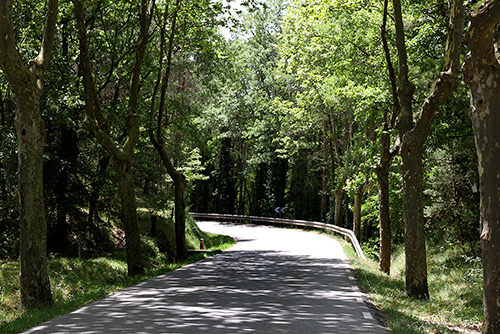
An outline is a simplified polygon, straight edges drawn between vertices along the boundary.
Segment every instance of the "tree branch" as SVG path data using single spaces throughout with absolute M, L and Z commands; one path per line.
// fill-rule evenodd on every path
M 127 129 L 128 137 L 124 145 L 123 150 L 128 154 L 132 154 L 135 147 L 139 141 L 140 133 L 139 127 L 140 117 L 138 111 L 138 99 L 140 79 L 143 62 L 149 40 L 149 29 L 153 14 L 154 0 L 146 0 L 142 0 L 140 7 L 140 36 L 137 44 L 133 70 L 131 80 L 129 98 L 129 112 L 127 118 Z
M 43 35 L 42 44 L 38 55 L 33 62 L 34 62 L 43 73 L 47 68 L 52 51 L 53 47 L 56 30 L 56 25 L 58 14 L 58 0 L 51 0 L 49 1 L 47 17 Z
M 409 72 L 408 68 L 407 53 L 405 41 L 404 26 L 402 17 L 401 0 L 393 0 L 394 13 L 396 36 L 396 44 L 398 52 L 399 69 L 398 80 L 399 78 L 398 94 L 400 101 L 400 111 L 397 125 L 400 131 L 400 135 L 404 135 L 405 133 L 413 128 L 412 98 L 414 91 L 414 85 L 409 80 L 408 74 Z
M 165 107 L 166 94 L 169 82 L 174 46 L 174 40 L 176 32 L 177 26 L 177 22 L 178 14 L 179 10 L 180 0 L 176 0 L 175 7 L 172 16 L 171 30 L 169 36 L 167 54 L 167 60 L 165 72 L 162 81 L 160 103 L 158 114 L 157 125 L 157 131 L 156 135 L 159 141 L 163 140 L 162 139 L 164 111 Z M 164 15 L 167 16 L 168 12 Z
M 399 104 L 399 100 L 397 90 L 397 85 L 395 72 L 394 67 L 392 62 L 389 48 L 387 40 L 387 33 L 386 29 L 388 12 L 388 0 L 384 0 L 383 21 L 381 27 L 381 35 L 384 52 L 389 73 L 389 77 L 391 85 L 392 96 L 393 100 L 392 113 L 390 123 L 390 128 L 394 127 L 397 116 L 400 108 Z M 387 111 L 385 114 L 384 121 L 387 122 Z
M 45 27 L 41 50 L 38 57 L 37 63 L 42 71 L 39 73 L 34 73 L 25 66 L 16 48 L 15 36 L 13 26 L 13 0 L 0 1 L 0 66 L 5 74 L 15 93 L 21 96 L 30 93 L 32 88 L 36 83 L 37 76 L 43 76 L 43 73 L 49 61 L 52 49 L 55 31 L 55 24 L 57 20 L 58 4 L 58 0 L 51 0 L 49 3 L 49 11 Z M 40 81 L 38 86 L 40 90 L 43 88 Z
M 85 106 L 85 118 L 83 124 L 86 130 L 92 134 L 106 150 L 109 154 L 115 158 L 119 155 L 119 152 L 109 135 L 110 127 L 109 122 L 102 113 L 100 103 L 97 94 L 92 73 L 89 53 L 88 38 L 86 30 L 84 11 L 82 0 L 73 0 L 76 20 L 78 33 L 80 53 L 80 57 L 83 79 Z
M 463 0 L 453 0 L 452 3 L 449 24 L 449 28 L 445 56 L 444 68 L 434 83 L 432 91 L 425 101 L 422 107 L 419 119 L 415 127 L 415 132 L 420 139 L 422 145 L 426 138 L 437 110 L 454 90 L 458 83 L 458 76 L 460 69 L 460 58 L 462 41 L 463 27 L 465 16 L 465 9 L 463 5 Z

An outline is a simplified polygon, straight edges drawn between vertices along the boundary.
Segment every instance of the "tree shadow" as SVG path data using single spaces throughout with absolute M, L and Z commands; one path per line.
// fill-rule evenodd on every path
M 321 259 L 270 251 L 229 251 L 144 282 L 84 307 L 74 312 L 35 327 L 26 333 L 199 333 L 238 333 L 245 332 L 268 333 L 385 333 L 384 329 L 371 319 L 362 294 L 353 278 L 354 274 L 347 261 L 329 258 Z

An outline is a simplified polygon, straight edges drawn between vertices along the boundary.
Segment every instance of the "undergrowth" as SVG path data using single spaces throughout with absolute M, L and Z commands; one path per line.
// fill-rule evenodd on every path
M 359 281 L 363 288 L 369 295 L 375 306 L 382 311 L 386 319 L 386 325 L 391 333 L 406 334 L 439 333 L 480 333 L 482 318 L 482 272 L 480 259 L 476 257 L 465 255 L 462 247 L 450 245 L 430 246 L 428 253 L 428 276 L 430 300 L 419 300 L 407 297 L 405 293 L 405 274 L 404 251 L 402 247 L 397 248 L 393 255 L 390 276 L 378 271 L 378 262 L 370 259 L 365 261 L 358 258 L 349 243 L 344 243 L 344 248 L 357 274 Z
M 0 262 L 0 333 L 18 333 L 45 321 L 70 312 L 84 305 L 145 280 L 200 260 L 209 256 L 205 253 L 198 253 L 190 256 L 187 260 L 180 262 L 169 262 L 168 249 L 160 250 L 158 233 L 156 236 L 144 236 L 142 242 L 146 271 L 144 275 L 133 277 L 128 276 L 124 250 L 122 249 L 107 257 L 101 257 L 89 259 L 77 258 L 63 258 L 50 256 L 48 260 L 49 271 L 53 296 L 53 302 L 51 306 L 28 312 L 20 308 L 19 285 L 19 261 L 8 261 Z M 209 234 L 199 230 L 193 219 L 187 219 L 186 237 L 189 248 L 199 248 L 199 238 L 204 238 L 207 249 L 214 250 L 222 250 L 230 247 L 235 242 L 229 237 Z

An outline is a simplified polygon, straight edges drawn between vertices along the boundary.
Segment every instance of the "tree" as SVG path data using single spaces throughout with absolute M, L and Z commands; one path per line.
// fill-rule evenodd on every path
M 43 194 L 43 150 L 46 139 L 45 127 L 40 113 L 40 101 L 43 90 L 44 74 L 49 64 L 56 31 L 56 25 L 58 13 L 58 0 L 48 1 L 47 16 L 40 50 L 38 56 L 29 62 L 28 67 L 24 65 L 21 57 L 16 48 L 16 42 L 14 33 L 13 10 L 13 0 L 7 0 L 0 3 L 0 37 L 0 67 L 6 76 L 16 95 L 17 105 L 16 125 L 17 129 L 19 169 L 19 211 L 21 254 L 21 302 L 24 307 L 29 308 L 48 305 L 52 300 L 46 257 L 46 243 L 47 227 Z
M 500 79 L 499 60 L 497 52 L 499 37 L 498 23 L 500 19 L 500 3 L 496 1 L 484 1 L 473 11 L 466 36 L 466 40 L 470 50 L 464 66 L 464 78 L 470 88 L 471 100 L 470 115 L 475 138 L 480 184 L 480 236 L 482 249 L 483 275 L 483 289 L 484 293 L 483 304 L 484 311 L 483 334 L 500 333 L 500 258 L 497 253 L 500 246 L 500 176 L 498 166 L 498 157 L 500 153 L 500 134 L 498 130 L 500 126 Z
M 239 28 L 240 38 L 219 44 L 228 48 L 220 48 L 219 69 L 212 76 L 212 81 L 217 87 L 210 105 L 204 111 L 202 126 L 206 131 L 211 151 L 211 158 L 207 159 L 214 170 L 208 183 L 212 185 L 213 210 L 228 212 L 249 213 L 253 215 L 270 215 L 272 206 L 288 206 L 288 213 L 292 212 L 290 196 L 285 203 L 285 188 L 287 184 L 288 159 L 280 151 L 282 144 L 277 139 L 283 122 L 284 100 L 294 88 L 282 79 L 276 69 L 281 18 L 286 4 L 283 0 L 274 0 L 261 4 L 251 4 L 243 16 L 243 20 Z
M 92 72 L 92 66 L 90 60 L 89 45 L 83 0 L 73 0 L 78 32 L 85 101 L 86 101 L 84 127 L 95 138 L 111 157 L 116 173 L 122 209 L 122 219 L 126 238 L 127 260 L 129 275 L 138 275 L 144 271 L 142 257 L 140 235 L 138 224 L 132 162 L 135 148 L 139 140 L 140 130 L 140 117 L 138 105 L 140 79 L 144 57 L 149 39 L 149 27 L 151 23 L 154 1 L 141 0 L 139 14 L 140 33 L 137 37 L 134 62 L 131 75 L 128 99 L 128 113 L 126 119 L 126 129 L 124 133 L 125 140 L 123 145 L 117 145 L 110 134 L 110 125 L 109 121 L 102 112 Z
M 290 5 L 283 22 L 283 31 L 280 48 L 281 56 L 281 66 L 285 72 L 291 73 L 297 82 L 297 104 L 308 111 L 309 121 L 313 126 L 315 132 L 308 131 L 311 136 L 321 135 L 322 146 L 316 145 L 313 152 L 317 157 L 321 151 L 322 166 L 320 213 L 325 217 L 328 195 L 332 196 L 334 204 L 334 216 L 327 218 L 337 225 L 342 225 L 342 217 L 346 180 L 351 176 L 350 161 L 345 161 L 344 156 L 347 151 L 352 149 L 352 140 L 362 113 L 357 111 L 360 105 L 369 105 L 363 95 L 375 91 L 366 87 L 374 77 L 369 72 L 376 56 L 366 56 L 371 53 L 377 54 L 372 33 L 360 28 L 368 25 L 373 18 L 371 7 L 365 10 L 361 9 L 358 2 L 343 3 L 319 0 L 313 1 L 304 1 L 296 0 Z M 304 146 L 304 141 L 311 144 L 315 141 L 308 136 L 294 139 L 298 146 Z
M 186 145 L 187 139 L 183 135 L 191 125 L 188 120 L 192 119 L 195 101 L 199 94 L 201 83 L 195 82 L 202 71 L 199 67 L 206 65 L 210 68 L 209 59 L 218 36 L 215 32 L 220 22 L 217 17 L 224 8 L 220 2 L 179 0 L 158 6 L 159 15 L 156 21 L 159 30 L 158 51 L 156 55 L 158 67 L 156 80 L 154 84 L 150 108 L 151 122 L 149 126 L 149 137 L 174 185 L 174 191 L 176 247 L 176 258 L 180 260 L 187 257 L 185 230 L 186 192 L 189 180 L 183 172 L 182 159 L 180 147 Z
M 380 270 L 388 274 L 390 273 L 392 248 L 391 233 L 390 208 L 389 177 L 390 162 L 399 151 L 398 144 L 394 149 L 390 150 L 391 140 L 391 135 L 390 131 L 395 127 L 395 118 L 400 110 L 397 90 L 396 77 L 392 61 L 387 38 L 387 29 L 386 31 L 388 12 L 388 0 L 384 0 L 383 15 L 381 27 L 381 37 L 391 86 L 392 100 L 392 114 L 389 120 L 387 108 L 384 112 L 384 116 L 380 141 L 381 148 L 380 157 L 375 169 L 377 176 L 379 207 L 379 225 L 380 247 L 380 259 L 379 266 Z
M 185 235 L 185 212 L 186 208 L 185 197 L 185 193 L 187 184 L 185 176 L 177 170 L 171 160 L 171 155 L 168 150 L 164 137 L 165 116 L 167 105 L 167 91 L 169 84 L 172 66 L 172 59 L 176 34 L 178 17 L 180 9 L 181 1 L 177 0 L 171 9 L 169 3 L 165 5 L 163 18 L 160 22 L 160 48 L 159 59 L 160 67 L 158 71 L 158 75 L 153 94 L 151 106 L 156 125 L 150 123 L 149 130 L 149 134 L 150 140 L 158 153 L 167 171 L 174 183 L 175 194 L 174 197 L 175 212 L 176 258 L 183 261 L 187 256 L 187 251 Z M 160 101 L 157 113 L 156 111 L 156 103 L 157 93 L 159 88 L 161 88 Z M 162 75 L 164 52 L 166 53 L 166 58 L 165 71 Z M 171 20 L 170 29 L 167 36 L 167 23 L 169 16 Z
M 407 51 L 405 41 L 404 27 L 400 0 L 393 0 L 396 35 L 396 44 L 398 52 L 399 68 L 399 81 L 398 94 L 400 105 L 400 110 L 398 124 L 399 135 L 401 142 L 401 147 L 403 182 L 403 213 L 405 228 L 406 282 L 406 292 L 408 296 L 425 299 L 429 298 L 428 284 L 423 206 L 422 166 L 423 148 L 431 127 L 436 111 L 457 86 L 458 79 L 462 34 L 465 11 L 462 0 L 454 0 L 451 7 L 448 38 L 446 47 L 444 67 L 435 81 L 432 89 L 422 106 L 418 120 L 414 123 L 412 102 L 414 91 L 414 84 L 410 81 L 408 73 Z

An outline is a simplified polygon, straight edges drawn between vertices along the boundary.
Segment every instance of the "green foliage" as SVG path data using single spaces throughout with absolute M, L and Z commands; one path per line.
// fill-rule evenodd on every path
M 16 142 L 14 125 L 12 121 L 14 118 L 14 103 L 11 90 L 7 88 L 2 76 L 0 79 L 0 176 L 0 186 L 2 190 L 0 193 L 0 258 L 17 258 L 19 254 L 19 229 L 17 219 L 18 215 L 17 184 L 17 160 L 16 153 L 17 147 Z
M 425 164 L 426 168 L 426 188 L 423 192 L 426 196 L 426 204 L 425 211 L 427 228 L 431 237 L 437 240 L 445 240 L 458 243 L 461 245 L 471 247 L 473 252 L 479 253 L 479 235 L 478 231 L 479 211 L 479 202 L 477 165 L 473 138 L 468 113 L 468 97 L 464 92 L 464 87 L 460 86 L 457 94 L 443 107 L 438 116 L 438 121 L 433 127 L 429 139 L 429 148 Z
M 221 1 L 181 1 L 165 110 L 164 135 L 174 164 L 188 179 L 187 194 L 195 211 L 227 211 L 244 214 L 271 215 L 272 206 L 287 206 L 287 217 L 320 220 L 321 196 L 326 195 L 328 222 L 333 217 L 333 191 L 341 187 L 346 189 L 344 222 L 350 226 L 352 196 L 375 178 L 373 169 L 379 158 L 381 127 L 386 111 L 391 110 L 392 99 L 380 35 L 381 4 L 365 0 L 299 0 L 245 1 L 238 25 Z M 117 188 L 109 158 L 81 127 L 83 102 L 76 33 L 71 2 L 61 2 L 56 44 L 46 77 L 42 111 L 47 130 L 44 174 L 50 253 L 75 257 L 79 251 L 83 257 L 95 257 L 115 251 L 123 241 L 118 210 Z M 471 190 L 477 181 L 472 134 L 470 127 L 467 90 L 461 85 L 454 96 L 440 110 L 427 142 L 425 158 L 426 229 L 431 242 L 445 244 L 443 259 L 434 255 L 440 252 L 432 248 L 431 271 L 441 295 L 436 295 L 438 307 L 451 309 L 442 322 L 479 322 L 477 285 L 480 279 L 477 236 L 478 195 Z M 148 139 L 152 98 L 156 79 L 164 73 L 165 56 L 160 54 L 160 29 L 163 9 L 174 10 L 173 2 L 157 1 L 141 85 L 141 137 L 134 153 L 136 195 L 143 208 L 139 212 L 146 264 L 158 271 L 174 256 L 173 185 Z M 110 1 L 88 1 L 86 8 L 96 87 L 115 142 L 122 144 L 127 133 L 124 116 L 128 103 L 127 93 L 137 33 L 137 2 Z M 446 3 L 434 1 L 405 2 L 405 25 L 412 81 L 416 84 L 415 105 L 424 100 L 434 74 L 442 65 L 448 9 Z M 18 258 L 18 238 L 16 175 L 15 100 L 3 76 L 0 72 L 0 189 L 0 259 Z M 122 261 L 101 258 L 91 261 L 52 259 L 56 304 L 66 305 L 25 317 L 32 320 L 44 313 L 59 314 L 75 307 L 82 299 L 91 300 L 109 293 L 110 287 L 97 288 L 83 295 L 89 284 L 125 280 Z M 422 315 L 427 304 L 416 303 L 416 316 L 409 313 L 414 303 L 402 297 L 402 256 L 396 251 L 394 277 L 382 280 L 370 267 L 360 269 L 372 286 L 401 303 L 383 308 L 391 316 L 402 320 L 393 324 L 393 332 L 420 333 L 415 327 L 446 332 L 443 326 L 428 324 Z M 26 64 L 39 48 L 45 2 L 15 2 L 14 9 L 18 47 Z M 378 201 L 375 184 L 364 197 L 362 209 L 362 238 L 365 253 L 378 258 Z M 400 158 L 394 158 L 390 170 L 390 211 L 393 244 L 402 243 L 403 235 Z M 2 294 L 2 306 L 14 310 L 19 301 L 12 297 L 17 291 L 15 265 L 10 261 L 2 264 Z M 188 247 L 197 248 L 201 237 L 209 247 L 228 240 L 202 233 L 188 217 Z M 232 39 L 225 41 L 218 29 L 230 21 L 232 25 Z M 394 30 L 387 28 L 391 55 L 395 59 Z M 455 284 L 465 290 L 459 299 L 450 289 Z M 84 284 L 74 274 L 96 278 Z M 107 277 L 105 271 L 116 267 L 116 276 Z M 449 280 L 449 276 L 463 276 L 465 281 Z M 64 234 L 67 244 L 56 246 Z M 167 33 L 173 21 L 167 16 Z M 437 277 L 441 266 L 446 277 Z M 114 255 L 124 258 L 123 249 Z
M 474 162 L 471 157 L 452 150 L 437 149 L 432 154 L 429 160 L 433 163 L 433 168 L 428 171 L 428 187 L 424 192 L 428 197 L 428 204 L 425 210 L 428 226 L 434 238 L 459 242 L 463 245 L 470 243 L 479 249 L 478 238 L 477 218 L 479 214 L 477 184 L 477 174 L 474 168 Z

